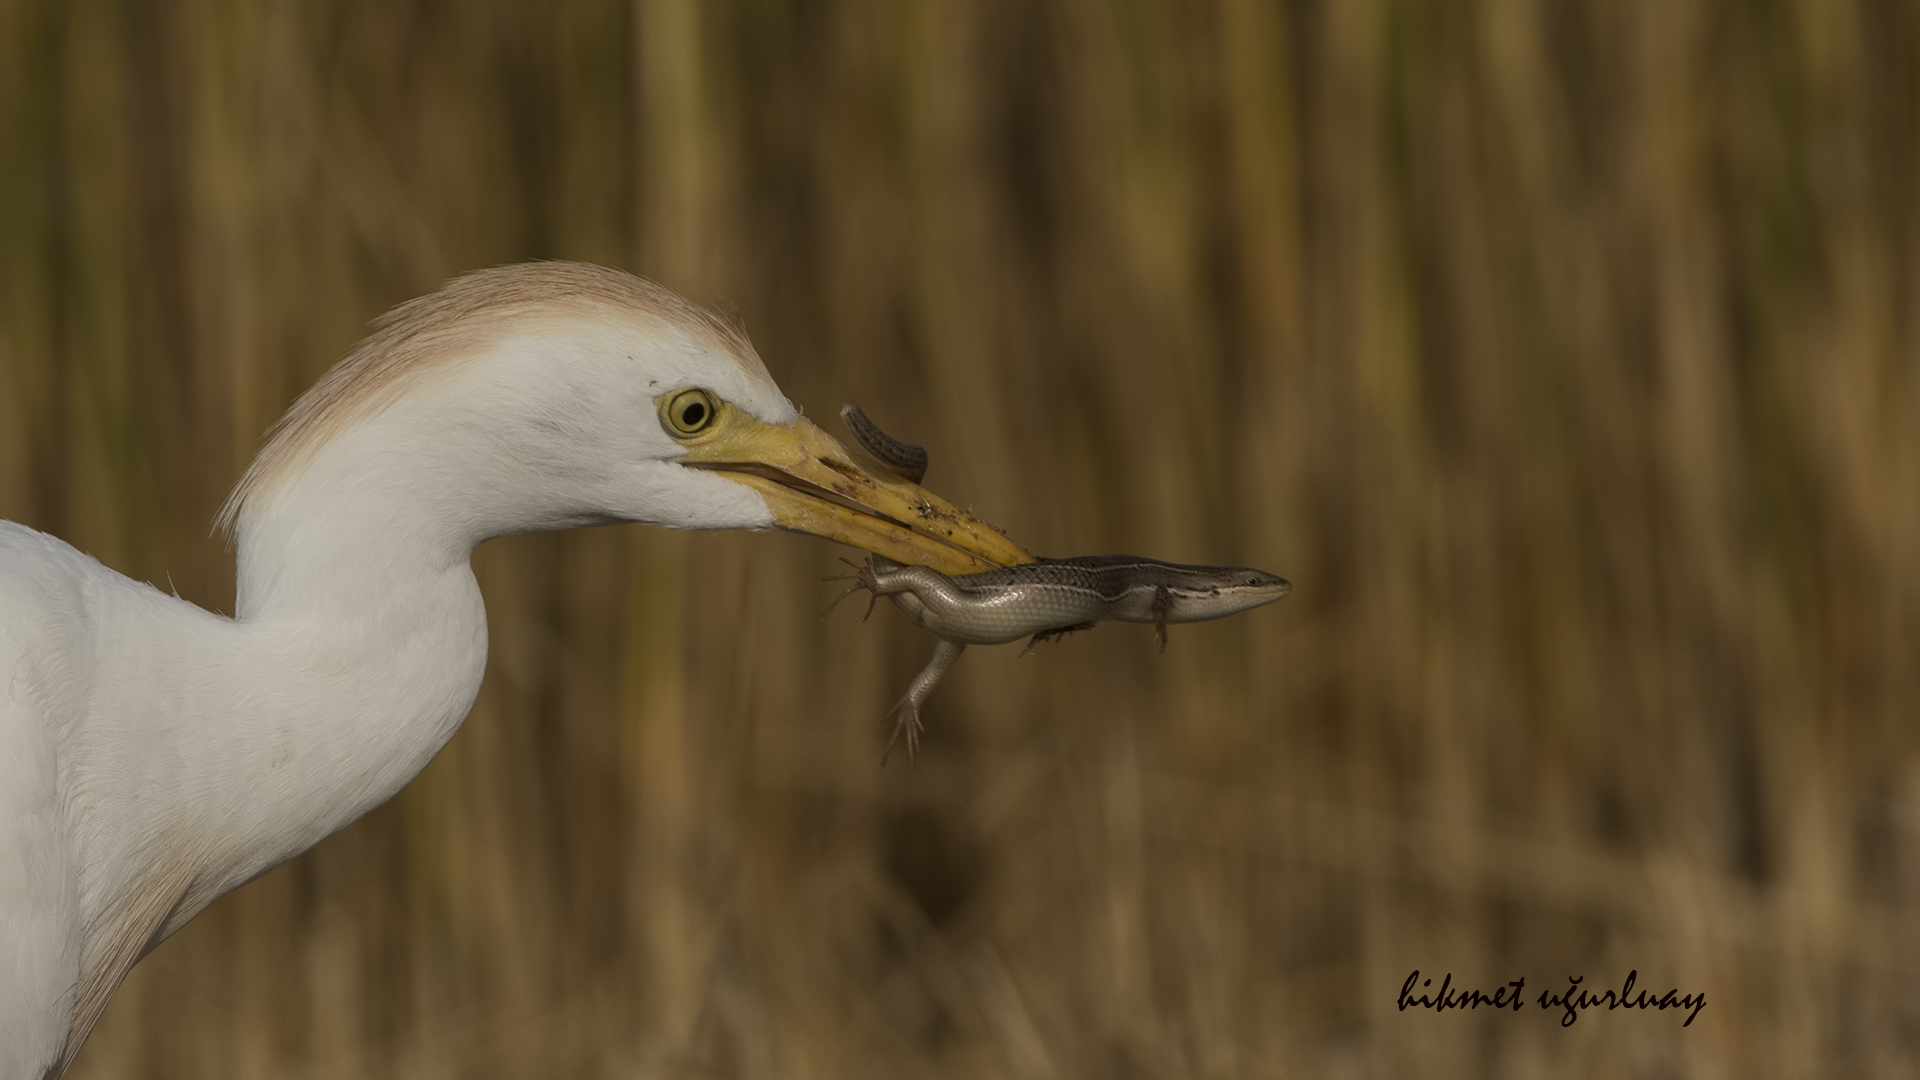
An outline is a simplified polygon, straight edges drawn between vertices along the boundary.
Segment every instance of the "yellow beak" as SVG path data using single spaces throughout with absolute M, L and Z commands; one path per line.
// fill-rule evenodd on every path
M 924 565 L 947 574 L 963 574 L 1034 561 L 1033 557 L 992 526 L 849 449 L 803 417 L 783 425 L 769 425 L 720 400 L 710 426 L 693 436 L 676 436 L 689 451 L 678 463 L 712 471 L 761 493 L 779 527 L 826 537 L 911 565 Z

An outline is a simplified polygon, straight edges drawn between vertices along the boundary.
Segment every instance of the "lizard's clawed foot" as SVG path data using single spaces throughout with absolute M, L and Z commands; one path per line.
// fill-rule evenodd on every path
M 832 601 L 822 615 L 823 620 L 843 601 L 852 594 L 863 589 L 870 591 L 869 607 L 863 617 L 864 622 L 870 617 L 879 596 L 879 584 L 870 560 L 865 564 L 857 564 L 843 557 L 841 561 L 856 571 L 855 575 L 837 575 L 823 580 L 843 580 L 854 579 L 856 583 Z
M 1157 587 L 1151 609 L 1154 616 L 1155 633 L 1159 643 L 1160 651 L 1164 653 L 1167 643 L 1167 624 L 1172 611 L 1173 601 L 1171 592 L 1165 586 Z
M 905 696 L 890 709 L 887 716 L 899 715 L 882 759 L 883 767 L 895 743 L 899 741 L 901 734 L 905 732 L 910 763 L 916 757 L 923 728 L 919 713 L 920 706 L 966 648 L 965 644 L 944 640 L 939 641 L 926 667 L 914 678 Z
M 1050 640 L 1058 640 L 1070 634 L 1081 631 L 1093 629 L 1096 624 L 1089 622 L 1075 625 L 1054 628 L 1037 632 L 1030 639 L 1026 647 L 1017 658 L 1023 658 L 1030 654 L 1038 644 Z
M 870 591 L 870 602 L 867 613 L 869 617 L 882 590 L 871 558 L 868 558 L 865 562 L 857 567 L 857 583 L 856 588 L 862 588 Z
M 907 750 L 910 765 L 916 760 L 920 737 L 925 728 L 919 717 L 918 704 L 910 697 L 906 697 L 896 704 L 888 715 L 898 714 L 899 718 L 896 722 L 881 761 L 884 766 L 901 734 L 905 731 Z

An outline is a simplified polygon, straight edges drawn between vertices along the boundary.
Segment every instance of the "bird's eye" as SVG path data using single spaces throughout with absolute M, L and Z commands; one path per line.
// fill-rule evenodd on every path
M 717 410 L 712 398 L 705 390 L 689 389 L 673 395 L 668 401 L 663 411 L 663 416 L 670 433 L 677 436 L 690 436 L 703 431 L 713 423 Z

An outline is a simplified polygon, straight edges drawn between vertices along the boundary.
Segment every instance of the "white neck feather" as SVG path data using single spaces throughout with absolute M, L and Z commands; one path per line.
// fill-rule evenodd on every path
M 144 798 L 122 811 L 154 816 L 157 826 L 193 839 L 194 886 L 166 929 L 170 932 L 213 899 L 315 844 L 389 798 L 421 770 L 455 733 L 479 690 L 486 658 L 486 612 L 468 561 L 484 534 L 440 512 L 437 494 L 387 473 L 350 474 L 340 456 L 329 454 L 244 521 L 240 534 L 237 618 L 224 620 L 174 602 L 152 615 L 177 624 L 164 633 L 138 623 L 128 627 L 126 649 L 151 653 L 121 670 L 151 680 L 151 707 L 174 721 L 146 729 L 178 737 L 159 759 L 172 775 L 135 788 Z M 106 829 L 112 837 L 140 837 L 142 829 Z M 128 860 L 89 861 L 91 865 L 129 866 Z
M 241 615 L 229 620 L 104 571 L 98 580 L 93 701 L 111 704 L 68 732 L 69 808 L 82 927 L 79 983 L 68 1041 L 69 1058 L 137 957 L 222 895 L 310 847 L 394 795 L 447 743 L 472 705 L 486 664 L 486 615 L 468 560 L 479 537 L 468 525 L 436 515 L 435 502 L 390 471 L 348 476 L 343 458 L 328 453 L 245 520 L 241 533 Z

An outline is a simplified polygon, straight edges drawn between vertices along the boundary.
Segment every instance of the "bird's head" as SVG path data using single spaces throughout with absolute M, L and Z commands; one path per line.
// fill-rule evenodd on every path
M 221 515 L 245 543 L 254 521 L 332 498 L 363 501 L 360 515 L 430 516 L 454 522 L 466 539 L 621 520 L 692 529 L 777 527 L 825 536 L 903 562 L 960 574 L 1032 560 L 992 526 L 845 447 L 800 414 L 775 385 L 742 330 L 659 286 L 617 271 L 571 263 L 535 263 L 478 271 L 394 310 L 370 337 L 296 402 L 252 465 Z

